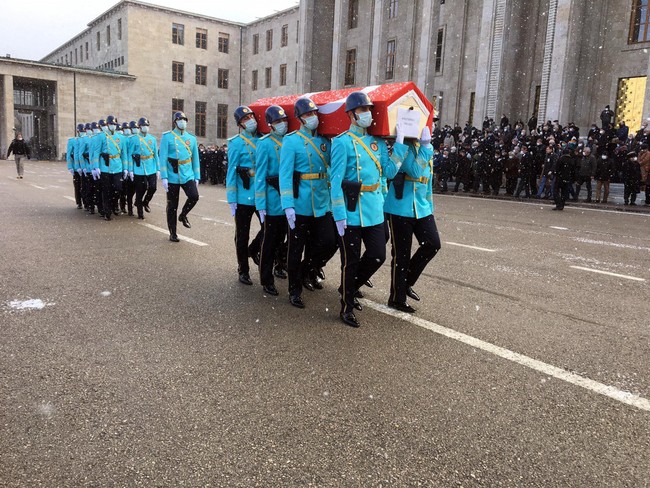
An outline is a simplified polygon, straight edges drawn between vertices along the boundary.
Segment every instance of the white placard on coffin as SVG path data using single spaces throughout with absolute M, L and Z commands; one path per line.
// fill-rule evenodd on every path
M 412 89 L 388 106 L 387 114 L 390 128 L 390 136 L 396 136 L 395 129 L 400 112 L 407 111 L 412 113 L 407 116 L 411 119 L 415 118 L 413 112 L 417 111 L 420 115 L 418 124 L 408 123 L 409 133 L 405 133 L 405 137 L 419 138 L 424 127 L 430 115 L 430 112 L 422 101 Z M 398 110 L 403 108 L 403 111 Z

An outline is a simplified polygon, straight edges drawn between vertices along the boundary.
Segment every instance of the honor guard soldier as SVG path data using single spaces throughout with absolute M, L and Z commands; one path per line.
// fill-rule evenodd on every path
M 281 151 L 280 178 L 281 201 L 289 226 L 288 249 L 287 261 L 289 280 L 289 299 L 292 306 L 304 308 L 302 297 L 303 284 L 308 283 L 313 285 L 318 269 L 324 266 L 336 251 L 336 240 L 331 214 L 329 187 L 330 141 L 316 132 L 319 124 L 318 108 L 314 102 L 308 98 L 299 98 L 294 105 L 294 114 L 301 124 L 300 129 L 286 136 Z
M 144 219 L 144 215 L 143 210 L 149 213 L 150 211 L 149 203 L 153 197 L 157 189 L 157 178 L 160 172 L 160 165 L 158 157 L 157 141 L 155 137 L 149 133 L 150 124 L 147 118 L 141 117 L 139 120 L 133 136 L 130 141 L 131 145 L 130 175 L 133 175 L 135 190 L 135 204 L 137 211 L 138 219 Z
M 102 126 L 103 134 L 98 135 L 98 142 L 95 148 L 96 151 L 93 156 L 93 163 L 94 169 L 99 169 L 102 192 L 103 218 L 108 221 L 111 220 L 111 212 L 118 216 L 117 206 L 124 176 L 125 168 L 128 168 L 126 142 L 124 136 L 116 132 L 119 125 L 118 119 L 110 114 Z
M 368 134 L 367 130 L 372 124 L 372 103 L 366 93 L 354 92 L 347 97 L 345 108 L 351 122 L 350 129 L 332 140 L 331 189 L 332 206 L 338 234 L 341 259 L 341 321 L 354 328 L 360 326 L 354 314 L 354 308 L 362 309 L 354 297 L 358 290 L 382 265 L 386 256 L 386 239 L 384 227 L 384 198 L 380 188 L 382 175 L 391 180 L 399 169 L 408 149 L 404 144 L 396 142 L 390 157 L 384 140 Z M 361 245 L 362 241 L 366 250 L 361 257 Z
M 255 206 L 258 211 L 263 227 L 263 235 L 260 258 L 260 279 L 264 292 L 274 296 L 279 295 L 274 283 L 273 265 L 277 250 L 281 247 L 286 235 L 287 222 L 281 205 L 279 180 L 280 154 L 284 136 L 287 132 L 288 126 L 288 118 L 283 108 L 278 106 L 270 106 L 265 113 L 266 122 L 270 128 L 270 133 L 260 138 L 257 144 L 256 157 L 255 196 Z
M 406 313 L 414 313 L 416 310 L 406 302 L 407 295 L 418 302 L 420 299 L 413 287 L 426 266 L 435 256 L 441 247 L 440 239 L 433 214 L 434 209 L 432 184 L 433 176 L 433 147 L 431 143 L 431 133 L 428 127 L 424 127 L 419 143 L 412 140 L 407 141 L 408 152 L 400 169 L 390 185 L 384 206 L 384 211 L 388 220 L 392 247 L 391 274 L 391 288 L 388 306 Z M 420 246 L 411 258 L 411 247 L 414 234 Z M 404 143 L 403 137 L 398 129 L 397 142 Z
M 82 170 L 78 163 L 77 150 L 78 142 L 84 131 L 84 124 L 79 123 L 76 128 L 76 137 L 69 138 L 67 142 L 66 157 L 68 170 L 73 177 L 73 183 L 75 199 L 78 209 L 82 209 L 81 180 Z
M 133 137 L 131 126 L 135 127 L 136 125 L 134 121 L 129 122 L 131 123 L 123 122 L 121 126 L 121 133 L 124 135 L 127 153 L 126 155 L 127 165 L 125 168 L 122 191 L 120 197 L 120 209 L 123 214 L 128 212 L 128 216 L 133 216 L 133 197 L 135 190 L 133 180 L 133 174 L 130 170 L 132 161 L 131 154 L 132 139 Z
M 249 272 L 249 255 L 258 265 L 262 230 L 257 235 L 249 245 L 251 219 L 255 211 L 255 178 L 256 164 L 255 155 L 258 141 L 257 124 L 254 114 L 248 106 L 239 106 L 234 113 L 234 117 L 238 126 L 243 131 L 229 140 L 229 161 L 226 180 L 226 194 L 231 213 L 235 218 L 236 231 L 235 242 L 238 265 L 239 282 L 248 285 L 252 285 Z
M 94 215 L 94 200 L 93 187 L 94 189 L 92 174 L 91 175 L 92 168 L 90 164 L 90 141 L 93 134 L 91 123 L 86 123 L 84 127 L 83 136 L 79 139 L 77 147 L 77 154 L 79 158 L 79 164 L 82 170 L 81 185 L 82 200 L 85 210 Z
M 101 187 L 101 171 L 98 166 L 95 166 L 96 156 L 99 152 L 99 147 L 101 144 L 100 139 L 103 134 L 102 128 L 102 124 L 106 125 L 104 119 L 101 119 L 97 122 L 92 122 L 91 125 L 92 135 L 88 143 L 89 149 L 90 164 L 91 176 L 93 180 L 93 185 L 92 189 L 93 193 L 93 204 L 97 206 L 97 209 L 100 216 L 103 217 L 103 205 Z
M 186 130 L 188 120 L 184 112 L 175 112 L 173 116 L 173 123 L 174 127 L 171 131 L 163 133 L 161 140 L 159 155 L 161 163 L 160 168 L 163 187 L 167 193 L 167 221 L 170 234 L 170 241 L 179 242 L 176 231 L 178 219 L 186 228 L 192 228 L 187 216 L 199 200 L 198 185 L 200 173 L 198 147 L 196 138 Z M 177 213 L 180 189 L 182 187 L 187 199 L 178 218 Z

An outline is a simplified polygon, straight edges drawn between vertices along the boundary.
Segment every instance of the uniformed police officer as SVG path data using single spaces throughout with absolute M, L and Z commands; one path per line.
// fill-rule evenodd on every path
M 102 127 L 103 133 L 98 136 L 98 141 L 93 156 L 93 165 L 95 169 L 100 171 L 104 219 L 108 221 L 111 220 L 111 212 L 118 216 L 117 206 L 118 200 L 122 187 L 122 183 L 128 163 L 126 157 L 127 153 L 126 142 L 123 135 L 116 133 L 119 123 L 116 117 L 109 115 Z
M 281 247 L 287 232 L 287 221 L 281 204 L 279 180 L 280 154 L 284 136 L 287 132 L 288 126 L 288 119 L 283 107 L 273 105 L 266 109 L 265 116 L 266 122 L 270 128 L 270 133 L 260 138 L 257 144 L 256 157 L 255 192 L 255 205 L 264 228 L 260 256 L 260 279 L 264 292 L 275 296 L 279 294 L 274 282 L 273 267 L 277 249 Z
M 76 137 L 68 138 L 66 151 L 67 169 L 73 177 L 73 183 L 75 199 L 78 209 L 82 209 L 81 177 L 82 173 L 77 152 L 77 148 L 79 144 L 79 140 L 84 133 L 84 124 L 79 123 L 76 128 Z
M 361 307 L 355 301 L 355 295 L 359 288 L 378 270 L 385 260 L 386 254 L 383 205 L 385 201 L 381 191 L 381 179 L 384 174 L 390 180 L 396 175 L 407 152 L 407 146 L 398 142 L 394 143 L 392 155 L 389 157 L 385 141 L 369 134 L 367 130 L 372 124 L 372 103 L 367 94 L 360 92 L 353 92 L 347 97 L 345 109 L 351 121 L 350 129 L 332 140 L 331 189 L 332 207 L 338 235 L 341 258 L 341 307 L 340 318 L 345 324 L 354 327 L 360 326 L 353 310 Z M 362 240 L 366 250 L 361 257 L 361 246 Z
M 384 206 L 389 225 L 392 248 L 391 273 L 391 290 L 387 306 L 411 314 L 416 311 L 406 300 L 407 295 L 413 299 L 419 301 L 419 297 L 413 288 L 423 270 L 440 249 L 440 240 L 433 214 L 433 149 L 430 130 L 424 127 L 419 143 L 412 140 L 407 140 L 408 153 L 399 171 L 390 186 Z M 419 247 L 415 254 L 411 257 L 412 236 L 416 237 Z M 398 134 L 397 142 L 403 142 L 403 138 Z
M 233 114 L 238 127 L 243 131 L 229 140 L 229 161 L 226 179 L 226 194 L 231 213 L 235 218 L 235 243 L 238 265 L 239 282 L 248 285 L 252 285 L 249 272 L 249 255 L 253 260 L 255 264 L 259 264 L 259 254 L 261 245 L 262 229 L 249 245 L 251 218 L 256 213 L 255 204 L 255 181 L 256 161 L 255 157 L 258 139 L 257 121 L 252 110 L 246 106 L 239 106 Z
M 137 126 L 134 120 L 129 123 L 124 122 L 122 125 L 122 131 L 125 137 L 127 150 L 127 162 L 128 160 L 127 174 L 124 179 L 123 185 L 123 189 L 120 200 L 120 205 L 122 213 L 128 212 L 128 216 L 133 216 L 133 197 L 135 193 L 134 176 L 132 169 L 132 158 L 131 154 L 134 137 L 134 130 L 137 130 Z
M 319 268 L 323 267 L 336 251 L 336 241 L 332 219 L 329 189 L 330 141 L 317 133 L 319 123 L 317 106 L 310 98 L 299 98 L 294 105 L 294 114 L 301 124 L 300 129 L 287 135 L 283 141 L 280 165 L 280 183 L 281 201 L 289 226 L 287 266 L 289 279 L 289 299 L 292 306 L 304 308 L 302 297 L 303 280 L 314 280 Z
M 160 172 L 160 164 L 158 156 L 157 142 L 155 137 L 149 133 L 150 123 L 146 117 L 141 117 L 138 121 L 136 129 L 131 129 L 136 131 L 131 139 L 131 147 L 130 174 L 134 176 L 135 196 L 135 204 L 137 211 L 138 219 L 144 219 L 144 215 L 143 210 L 149 213 L 150 211 L 149 203 L 157 189 L 157 176 Z
M 200 174 L 198 146 L 196 138 L 186 130 L 188 120 L 184 112 L 175 112 L 173 116 L 173 129 L 162 134 L 159 154 L 162 185 L 167 193 L 167 221 L 170 234 L 170 241 L 179 242 L 176 231 L 177 227 L 177 219 L 187 228 L 192 228 L 187 216 L 199 200 L 198 185 Z M 177 212 L 180 190 L 181 186 L 187 198 L 181 212 L 177 218 Z

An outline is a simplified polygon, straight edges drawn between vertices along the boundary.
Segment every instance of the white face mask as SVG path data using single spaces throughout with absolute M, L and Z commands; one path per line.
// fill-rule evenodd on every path
M 93 133 L 96 134 L 98 134 L 102 132 L 100 128 L 95 128 L 97 129 L 93 129 Z
M 92 129 L 90 129 L 86 131 L 86 135 L 89 136 L 91 136 L 93 133 Z
M 372 114 L 369 110 L 368 112 L 364 112 L 357 114 L 357 123 L 360 127 L 365 128 L 367 128 L 371 126 L 373 121 Z
M 314 115 L 310 115 L 312 116 L 309 116 L 304 119 L 304 123 L 305 127 L 309 130 L 314 130 L 318 127 L 319 123 L 319 121 L 318 116 Z
M 283 121 L 278 123 L 272 124 L 273 129 L 275 133 L 281 136 L 285 135 L 286 134 L 288 129 L 288 125 L 287 122 Z
M 108 125 L 108 130 L 112 132 L 114 132 L 116 130 L 117 126 L 113 124 L 109 124 L 111 125 Z
M 134 129 L 130 129 L 131 133 L 135 135 L 136 134 L 138 134 L 139 130 L 138 128 L 132 128 Z
M 123 132 L 125 135 L 129 135 L 131 134 L 131 130 L 129 129 L 124 129 Z
M 149 131 L 149 126 L 142 126 L 140 129 L 140 130 L 143 134 L 147 134 Z
M 256 120 L 251 118 L 244 123 L 244 126 L 245 130 L 251 134 L 255 132 L 257 129 L 257 122 Z
M 101 126 L 101 130 L 105 133 L 108 133 L 109 131 L 109 127 L 105 125 L 103 126 Z
M 607 158 L 607 157 L 608 156 L 604 155 L 600 157 L 604 160 L 608 159 Z
M 187 127 L 187 121 L 181 119 L 176 121 L 176 123 L 179 130 L 185 130 Z

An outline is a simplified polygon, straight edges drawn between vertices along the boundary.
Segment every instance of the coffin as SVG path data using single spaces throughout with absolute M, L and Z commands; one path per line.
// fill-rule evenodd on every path
M 296 100 L 301 97 L 309 97 L 318 105 L 320 121 L 318 131 L 322 136 L 333 137 L 349 129 L 350 123 L 348 116 L 345 112 L 345 98 L 354 91 L 362 91 L 368 94 L 374 104 L 373 115 L 373 124 L 369 130 L 371 134 L 384 137 L 395 137 L 395 126 L 397 121 L 399 108 L 419 112 L 419 122 L 417 131 L 418 135 L 425 125 L 431 127 L 435 115 L 433 105 L 416 86 L 413 82 L 403 82 L 379 85 L 285 96 L 259 99 L 249 106 L 256 114 L 260 132 L 269 133 L 269 128 L 265 121 L 265 110 L 272 105 L 278 105 L 282 107 L 289 117 L 289 132 L 299 129 L 300 125 L 298 121 L 293 115 L 293 106 Z

